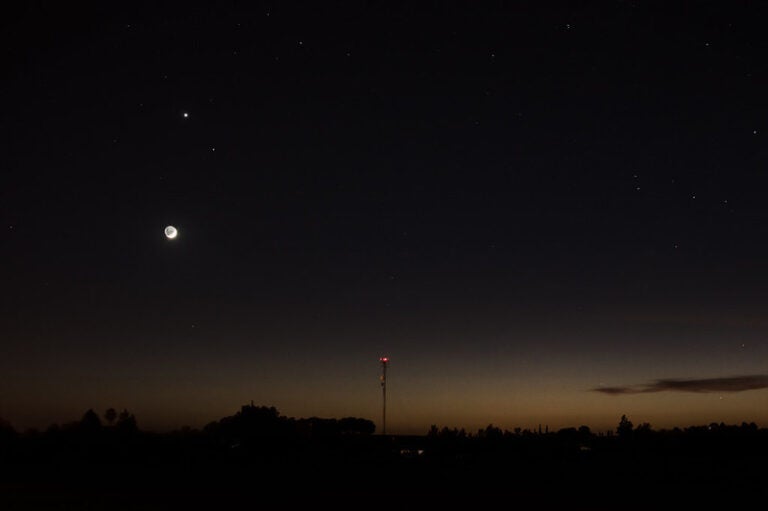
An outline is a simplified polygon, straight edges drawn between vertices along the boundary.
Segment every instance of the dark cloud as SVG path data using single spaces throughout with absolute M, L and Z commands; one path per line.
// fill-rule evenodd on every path
M 742 376 L 702 379 L 661 379 L 649 384 L 620 387 L 601 387 L 590 390 L 610 395 L 637 394 L 670 391 L 703 393 L 712 392 L 738 392 L 757 389 L 768 388 L 768 375 L 746 375 Z

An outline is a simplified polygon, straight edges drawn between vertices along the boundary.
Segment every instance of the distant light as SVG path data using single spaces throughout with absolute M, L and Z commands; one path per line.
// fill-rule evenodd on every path
M 184 118 L 188 118 L 189 116 L 188 112 L 185 112 L 182 114 Z
M 386 357 L 382 357 L 381 359 L 380 357 L 380 362 L 386 363 L 388 362 L 388 358 Z

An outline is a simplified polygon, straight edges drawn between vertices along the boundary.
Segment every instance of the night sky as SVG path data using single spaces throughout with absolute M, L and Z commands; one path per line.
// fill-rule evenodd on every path
M 492 423 L 507 429 L 588 425 L 595 430 L 614 429 L 622 413 L 658 428 L 715 422 L 768 424 L 768 166 L 768 5 L 760 2 L 424 2 L 363 2 L 222 2 L 204 7 L 140 4 L 24 2 L 0 21 L 2 161 L 0 179 L 0 416 L 20 429 L 76 420 L 86 409 L 129 408 L 143 428 L 161 430 L 207 424 L 253 401 L 292 416 L 381 418 L 380 356 L 389 356 L 387 432 L 425 434 L 431 423 L 473 429 Z M 179 229 L 173 241 L 163 235 L 167 224 Z

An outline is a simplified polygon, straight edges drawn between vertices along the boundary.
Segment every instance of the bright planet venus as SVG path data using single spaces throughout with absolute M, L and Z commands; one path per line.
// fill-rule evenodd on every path
M 165 227 L 164 232 L 165 236 L 169 239 L 174 239 L 177 237 L 178 233 L 177 229 L 173 226 L 169 225 L 170 226 Z

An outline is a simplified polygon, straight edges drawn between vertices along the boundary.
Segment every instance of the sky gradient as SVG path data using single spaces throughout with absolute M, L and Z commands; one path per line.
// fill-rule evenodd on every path
M 622 1 L 579 5 L 572 2 L 444 3 L 427 7 L 393 4 L 234 3 L 219 7 L 71 6 L 41 3 L 20 8 L 2 21 L 4 162 L 0 192 L 0 374 L 0 415 L 19 429 L 78 419 L 86 409 L 129 408 L 144 428 L 163 430 L 188 425 L 200 427 L 253 400 L 295 417 L 359 416 L 380 422 L 379 356 L 389 356 L 387 431 L 424 434 L 432 423 L 475 430 L 490 423 L 507 429 L 588 425 L 597 430 L 613 429 L 622 413 L 658 428 L 715 422 L 768 424 L 768 391 L 761 387 L 768 358 L 768 210 L 765 205 L 768 95 L 764 6 L 715 2 L 658 3 Z M 178 239 L 165 239 L 166 224 L 178 227 Z

